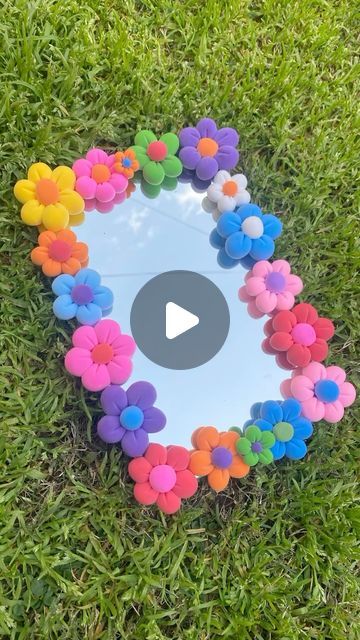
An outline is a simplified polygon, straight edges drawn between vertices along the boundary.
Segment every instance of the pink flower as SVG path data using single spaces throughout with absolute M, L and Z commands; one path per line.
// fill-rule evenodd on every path
M 245 285 L 239 289 L 239 297 L 241 301 L 248 303 L 248 309 L 249 315 L 255 318 L 259 318 L 266 314 L 270 314 L 275 311 L 280 310 L 289 310 L 294 306 L 295 300 L 294 296 L 300 293 L 303 288 L 302 280 L 298 276 L 291 274 L 291 268 L 289 263 L 285 260 L 276 260 L 272 263 L 265 260 L 261 260 L 256 263 L 251 270 L 245 275 Z
M 114 166 L 115 162 L 115 154 L 109 155 L 101 149 L 93 148 L 87 152 L 86 157 L 79 159 L 74 163 L 72 168 L 75 173 L 77 178 L 75 186 L 75 190 L 82 196 L 85 201 L 90 200 L 95 200 L 101 203 L 108 203 L 114 201 L 115 195 L 126 191 L 128 180 L 124 175 L 115 170 Z
M 131 357 L 135 350 L 135 342 L 131 336 L 122 333 L 118 323 L 110 319 L 103 319 L 93 326 L 82 326 L 75 330 L 72 337 L 73 348 L 68 351 L 65 358 L 65 367 L 72 375 L 81 376 L 83 386 L 90 391 L 100 391 L 110 384 L 123 384 L 130 377 L 132 370 Z
M 332 366 L 326 367 L 322 364 L 317 362 L 312 362 L 304 368 L 293 372 L 292 378 L 284 381 L 281 385 L 281 392 L 284 398 L 294 397 L 302 404 L 302 413 L 305 417 L 314 422 L 324 419 L 330 423 L 335 423 L 341 420 L 344 414 L 344 407 L 348 407 L 354 402 L 356 395 L 354 386 L 350 383 L 346 381 L 346 374 L 344 370 L 337 366 Z
M 190 460 L 190 453 L 186 448 L 178 446 L 171 446 L 165 447 L 160 444 L 151 443 L 142 457 L 134 458 L 129 464 L 128 469 L 130 477 L 135 481 L 134 492 L 134 497 L 140 504 L 149 505 L 156 503 L 163 512 L 169 514 L 175 513 L 181 507 L 181 499 L 191 497 L 197 491 L 198 483 L 194 475 L 188 468 Z
M 116 193 L 114 199 L 108 202 L 101 202 L 95 198 L 91 199 L 85 200 L 85 211 L 89 212 L 95 210 L 101 213 L 108 213 L 112 211 L 116 204 L 119 204 L 126 200 L 127 196 L 126 190 L 120 193 Z

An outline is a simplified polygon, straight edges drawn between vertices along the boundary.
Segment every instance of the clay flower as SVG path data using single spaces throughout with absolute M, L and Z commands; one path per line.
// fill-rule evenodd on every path
M 346 374 L 344 370 L 337 366 L 332 366 L 326 367 L 320 363 L 316 362 L 312 362 L 303 369 L 294 371 L 291 379 L 285 380 L 281 385 L 281 392 L 284 398 L 292 396 L 301 403 L 302 412 L 305 417 L 314 422 L 324 419 L 330 423 L 335 423 L 341 420 L 344 414 L 344 407 L 350 406 L 355 400 L 356 394 L 354 386 L 350 383 L 346 381 Z
M 271 257 L 275 249 L 274 239 L 280 236 L 282 229 L 282 223 L 274 214 L 263 214 L 260 208 L 254 204 L 244 204 L 231 213 L 223 213 L 219 219 L 216 227 L 210 235 L 210 244 L 219 250 L 218 261 L 223 268 L 231 268 L 240 263 L 246 268 L 251 268 L 258 260 L 265 260 Z
M 136 155 L 133 149 L 128 149 L 123 152 L 115 152 L 115 158 L 114 169 L 119 173 L 121 173 L 129 179 L 133 178 L 135 172 L 139 170 L 140 166 L 136 158 Z
M 119 204 L 125 201 L 127 197 L 127 190 L 120 193 L 116 193 L 114 197 L 111 201 L 107 202 L 102 202 L 96 199 L 97 198 L 85 200 L 85 209 L 87 212 L 94 211 L 105 214 L 110 212 L 114 209 L 115 205 Z
M 243 458 L 245 463 L 251 467 L 259 463 L 268 464 L 272 462 L 274 458 L 272 451 L 272 448 L 275 443 L 275 435 L 269 431 L 262 431 L 259 427 L 252 423 L 251 425 L 246 427 L 244 433 L 241 433 L 237 428 L 233 428 L 236 436 L 237 434 L 236 446 L 236 450 Z
M 111 385 L 105 388 L 101 395 L 101 405 L 106 415 L 99 420 L 97 427 L 97 433 L 102 440 L 108 443 L 120 443 L 123 450 L 130 458 L 143 455 L 149 444 L 149 433 L 159 432 L 165 427 L 166 418 L 163 412 L 153 406 L 156 400 L 156 390 L 149 382 L 140 381 L 132 384 L 126 392 L 122 387 Z
M 161 185 L 166 177 L 171 178 L 176 178 L 181 174 L 182 168 L 182 163 L 175 155 L 179 147 L 179 138 L 173 133 L 166 133 L 158 139 L 152 131 L 146 130 L 142 130 L 135 135 L 135 145 L 130 148 L 135 154 L 145 181 L 152 185 Z
M 55 277 L 62 273 L 70 274 L 74 274 L 88 264 L 88 246 L 82 242 L 77 242 L 77 238 L 74 232 L 69 229 L 65 229 L 58 232 L 48 231 L 41 232 L 38 238 L 38 246 L 31 251 L 31 260 L 36 265 L 41 266 L 43 272 L 46 276 Z
M 125 192 L 128 184 L 128 180 L 123 174 L 116 171 L 114 167 L 115 161 L 115 154 L 108 155 L 103 149 L 93 148 L 88 151 L 85 158 L 81 158 L 75 161 L 73 165 L 73 170 L 76 175 L 76 181 L 75 188 L 85 201 L 97 201 L 101 203 L 108 203 L 113 201 L 116 195 Z
M 295 460 L 303 458 L 307 451 L 307 447 L 304 441 L 312 435 L 313 429 L 312 423 L 306 418 L 301 416 L 302 407 L 300 403 L 292 397 L 283 402 L 273 401 L 268 401 L 254 405 L 250 411 L 252 419 L 245 423 L 245 427 L 253 424 L 259 427 L 263 431 L 271 431 L 277 440 L 271 448 L 272 453 L 275 460 L 279 460 L 285 456 L 290 459 Z
M 123 384 L 130 377 L 132 370 L 131 357 L 135 350 L 135 343 L 132 337 L 121 333 L 120 326 L 114 320 L 104 319 L 93 326 L 82 326 L 75 330 L 72 337 L 73 348 L 68 351 L 65 357 L 65 366 L 68 372 L 76 376 L 81 376 L 83 386 L 90 391 L 100 391 L 110 384 Z
M 15 196 L 23 205 L 21 211 L 21 217 L 24 223 L 31 226 L 40 226 L 53 231 L 58 231 L 68 226 L 72 215 L 80 214 L 84 209 L 84 200 L 74 189 L 76 176 L 70 168 L 65 166 L 58 166 L 53 170 L 46 164 L 41 162 L 33 164 L 29 169 L 26 180 L 20 180 L 15 184 L 14 191 Z
M 56 317 L 65 320 L 76 318 L 79 323 L 85 325 L 95 325 L 101 318 L 104 313 L 109 313 L 112 307 L 113 301 L 113 294 L 109 288 L 101 285 L 101 277 L 97 272 L 91 269 L 86 268 L 78 271 L 75 276 L 64 274 L 58 276 L 52 283 L 52 290 L 58 296 L 53 303 L 53 311 Z
M 159 444 L 151 443 L 143 457 L 138 457 L 131 460 L 128 466 L 129 475 L 135 481 L 134 492 L 134 497 L 140 504 L 147 505 L 156 504 L 165 514 L 172 514 L 179 510 L 181 503 L 181 499 L 191 497 L 196 492 L 198 485 L 197 480 L 188 467 L 191 454 L 184 447 L 176 446 L 165 447 Z
M 320 362 L 328 356 L 328 346 L 327 342 L 334 334 L 334 325 L 329 319 L 318 316 L 316 309 L 308 303 L 300 303 L 290 311 L 279 311 L 269 320 L 265 323 L 264 330 L 267 337 L 263 343 L 263 349 L 266 353 L 277 355 L 277 361 L 280 367 L 291 369 L 295 367 L 303 367 L 309 364 L 311 360 Z
M 255 318 L 260 318 L 266 314 L 270 314 L 277 310 L 289 310 L 294 306 L 295 300 L 294 296 L 300 293 L 303 288 L 302 280 L 297 276 L 291 274 L 291 268 L 289 264 L 286 260 L 275 260 L 274 262 L 262 261 L 257 262 L 249 272 L 245 275 L 245 285 L 239 289 L 239 297 L 241 301 L 248 303 L 248 309 L 249 315 Z
M 212 179 L 220 169 L 230 170 L 234 168 L 238 162 L 239 158 L 239 154 L 236 148 L 239 141 L 239 136 L 235 129 L 227 127 L 218 129 L 215 122 L 209 118 L 204 118 L 199 121 L 195 127 L 187 127 L 182 129 L 179 134 L 180 147 L 179 157 L 185 168 L 191 170 L 195 170 L 197 176 L 200 180 L 205 181 Z
M 212 489 L 218 492 L 226 488 L 231 477 L 238 478 L 244 477 L 249 471 L 249 467 L 237 453 L 235 446 L 239 434 L 231 431 L 219 433 L 215 427 L 210 426 L 208 427 L 201 427 L 194 432 L 192 436 L 192 443 L 195 449 L 191 452 L 191 456 L 189 468 L 196 476 L 207 476 L 208 483 Z
M 227 212 L 231 212 L 241 204 L 246 204 L 250 202 L 250 193 L 246 190 L 247 182 L 245 174 L 236 174 L 231 176 L 229 172 L 225 170 L 220 170 L 215 176 L 212 183 L 207 190 L 207 198 L 220 213 Z

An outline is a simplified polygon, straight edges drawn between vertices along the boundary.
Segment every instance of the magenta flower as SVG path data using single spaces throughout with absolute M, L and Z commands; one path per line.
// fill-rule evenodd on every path
M 122 174 L 116 171 L 114 167 L 115 161 L 115 154 L 108 155 L 105 151 L 97 148 L 93 148 L 87 152 L 85 157 L 75 161 L 72 168 L 76 175 L 77 179 L 75 185 L 75 190 L 82 196 L 86 203 L 87 200 L 93 201 L 94 199 L 101 203 L 107 203 L 112 202 L 117 194 L 125 192 L 128 184 L 128 179 Z
M 294 306 L 295 300 L 294 296 L 300 293 L 303 288 L 302 280 L 297 276 L 291 274 L 291 268 L 289 263 L 285 260 L 276 260 L 272 262 L 261 260 L 254 265 L 251 271 L 248 272 L 245 277 L 245 285 L 239 289 L 239 297 L 241 301 L 248 303 L 248 309 L 249 315 L 255 318 L 259 318 L 265 315 L 280 310 L 289 310 Z
M 346 381 L 346 374 L 344 370 L 337 366 L 332 366 L 326 367 L 322 364 L 317 362 L 312 362 L 302 369 L 296 370 L 292 373 L 292 378 L 284 381 L 281 385 L 281 392 L 284 398 L 294 397 L 301 403 L 302 409 L 302 413 L 305 417 L 314 422 L 324 419 L 330 423 L 335 423 L 341 420 L 344 414 L 344 407 L 348 407 L 354 402 L 356 395 L 354 386 L 350 383 Z
M 186 169 L 195 170 L 196 174 L 199 179 L 204 181 L 211 180 L 220 169 L 230 170 L 234 168 L 238 162 L 239 158 L 239 153 L 236 148 L 239 141 L 239 136 L 235 129 L 228 127 L 217 129 L 216 123 L 211 118 L 204 118 L 197 123 L 196 127 L 187 127 L 182 129 L 179 134 L 180 146 L 179 157 Z
M 122 333 L 118 323 L 110 319 L 100 320 L 95 326 L 82 326 L 75 330 L 72 337 L 73 348 L 68 351 L 65 358 L 65 366 L 68 372 L 76 376 L 80 376 L 84 387 L 91 391 L 100 391 L 110 384 L 123 384 L 130 377 L 132 370 L 131 357 L 135 350 L 135 342 L 131 336 Z

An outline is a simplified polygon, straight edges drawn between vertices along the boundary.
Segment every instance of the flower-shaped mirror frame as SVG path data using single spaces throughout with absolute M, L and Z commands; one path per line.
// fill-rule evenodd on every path
M 322 364 L 328 356 L 328 342 L 336 331 L 330 319 L 320 317 L 312 304 L 295 301 L 304 287 L 301 279 L 292 273 L 287 259 L 271 260 L 283 225 L 275 215 L 263 212 L 258 205 L 251 203 L 245 175 L 234 172 L 239 159 L 238 134 L 233 127 L 219 128 L 211 118 L 202 118 L 195 127 L 184 127 L 178 135 L 169 131 L 158 138 L 150 129 L 137 132 L 132 148 L 110 153 L 95 147 L 71 166 L 59 166 L 53 169 L 41 161 L 31 165 L 26 178 L 19 180 L 14 187 L 15 198 L 22 203 L 21 220 L 39 230 L 37 245 L 31 252 L 31 259 L 51 281 L 54 295 L 53 312 L 62 321 L 73 319 L 79 324 L 72 336 L 72 346 L 65 356 L 66 371 L 80 379 L 86 390 L 100 393 L 100 403 L 104 414 L 97 423 L 97 434 L 104 442 L 121 447 L 129 459 L 128 472 L 134 483 L 134 497 L 142 505 L 156 504 L 166 515 L 177 512 L 183 500 L 194 495 L 198 487 L 198 478 L 204 477 L 215 492 L 223 491 L 231 478 L 243 479 L 253 467 L 282 459 L 299 460 L 307 454 L 306 440 L 313 434 L 313 423 L 323 419 L 334 424 L 342 419 L 345 408 L 355 401 L 355 390 L 341 367 Z M 79 242 L 72 227 L 81 224 L 87 212 L 95 209 L 104 214 L 131 196 L 139 180 L 144 195 L 155 198 L 162 189 L 175 189 L 179 179 L 190 182 L 196 190 L 206 192 L 202 207 L 213 216 L 216 225 L 209 237 L 210 245 L 218 250 L 217 259 L 221 268 L 230 269 L 240 264 L 248 271 L 238 296 L 254 319 L 268 316 L 264 329 L 263 350 L 292 375 L 280 385 L 284 401 L 270 400 L 253 405 L 243 428 L 232 427 L 221 433 L 213 426 L 201 426 L 192 433 L 192 450 L 176 445 L 164 446 L 151 441 L 151 434 L 166 428 L 166 416 L 156 405 L 156 389 L 150 382 L 141 380 L 125 387 L 132 372 L 132 358 L 136 345 L 132 337 L 122 333 L 119 324 L 110 317 L 114 297 L 110 289 L 102 285 L 100 274 L 88 267 L 89 251 L 85 243 Z

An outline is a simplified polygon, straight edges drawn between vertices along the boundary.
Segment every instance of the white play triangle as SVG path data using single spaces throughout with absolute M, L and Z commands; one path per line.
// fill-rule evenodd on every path
M 166 303 L 166 338 L 171 340 L 188 331 L 199 324 L 199 317 L 173 302 Z

